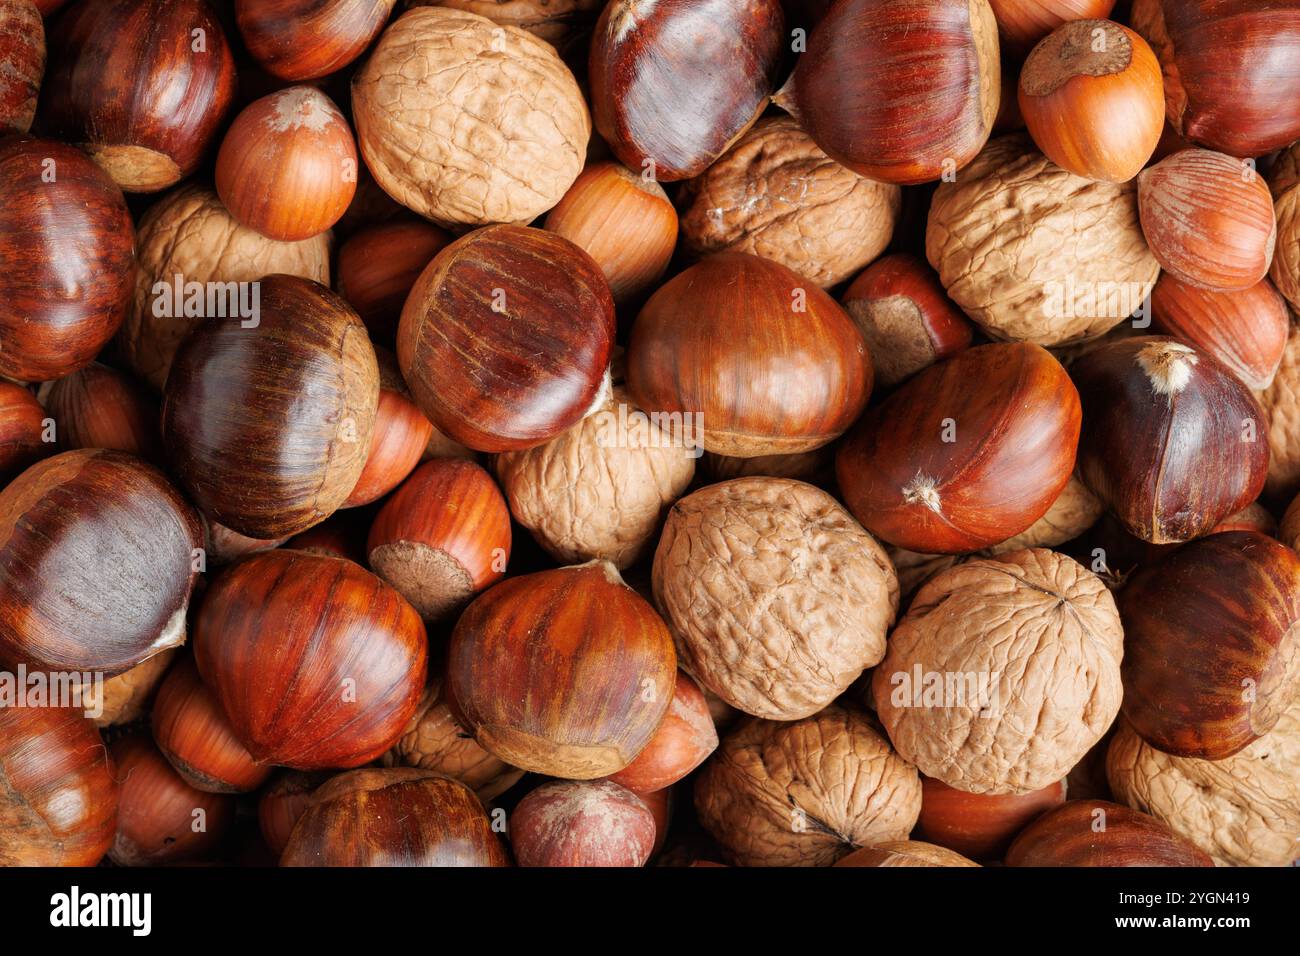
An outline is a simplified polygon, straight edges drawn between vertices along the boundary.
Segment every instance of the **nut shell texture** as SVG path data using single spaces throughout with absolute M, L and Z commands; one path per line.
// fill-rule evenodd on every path
M 393 198 L 424 217 L 445 224 L 527 223 L 556 204 L 582 169 L 591 129 L 589 113 L 574 77 L 550 45 L 515 27 L 500 27 L 482 16 L 442 7 L 421 7 L 408 11 L 386 30 L 353 83 L 353 113 L 363 158 L 377 181 Z
M 1290 500 L 1300 489 L 1300 325 L 1293 322 L 1290 328 L 1281 363 L 1270 387 L 1258 396 L 1267 416 L 1269 456 L 1266 490 L 1267 495 Z
M 1122 693 L 1120 673 L 1124 637 L 1114 600 L 1102 580 L 1068 557 L 1036 549 L 971 561 L 938 574 L 923 586 L 890 638 L 888 654 L 873 674 L 872 690 L 877 711 L 899 753 L 928 776 L 970 793 L 1026 793 L 1062 779 L 1106 732 L 1119 709 Z M 926 696 L 933 674 L 939 682 L 939 699 Z
M 644 865 L 654 848 L 656 832 L 655 820 L 649 808 L 638 795 L 617 784 L 607 781 L 552 781 L 533 790 L 520 801 L 510 818 L 510 839 L 518 865 L 526 867 L 636 867 Z
M 0 132 L 26 133 L 30 128 L 36 112 L 39 90 L 46 63 L 45 33 L 40 14 L 28 0 L 3 0 L 0 4 Z
M 709 486 L 677 502 L 671 510 L 655 558 L 652 577 L 656 601 L 670 623 L 684 668 L 725 702 L 752 715 L 779 720 L 795 720 L 817 713 L 885 654 L 885 636 L 898 610 L 898 581 L 884 549 L 829 495 L 810 485 L 788 479 L 744 478 Z

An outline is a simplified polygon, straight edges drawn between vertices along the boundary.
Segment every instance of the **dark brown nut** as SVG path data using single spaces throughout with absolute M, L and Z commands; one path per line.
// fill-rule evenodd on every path
M 40 86 L 46 64 L 46 48 L 44 26 L 39 12 L 29 0 L 0 0 L 0 133 L 11 132 L 25 133 L 30 130 L 36 111 Z
M 817 713 L 884 655 L 886 634 L 898 610 L 898 581 L 885 550 L 829 495 L 813 486 L 787 479 L 745 478 L 706 487 L 677 502 L 671 510 L 652 567 L 654 595 L 674 634 L 683 668 L 726 702 L 748 714 L 778 720 L 795 720 Z
M 1022 831 L 1007 851 L 1005 865 L 1016 867 L 1212 867 L 1214 862 L 1190 842 L 1154 818 L 1125 806 L 1101 800 L 1072 800 L 1044 814 Z
M 929 843 L 907 840 L 885 842 L 855 851 L 837 862 L 836 867 L 979 867 L 977 863 L 951 850 Z

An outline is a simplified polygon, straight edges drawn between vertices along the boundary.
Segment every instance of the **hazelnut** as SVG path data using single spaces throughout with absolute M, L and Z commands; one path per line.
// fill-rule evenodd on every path
M 953 788 L 938 780 L 922 776 L 922 804 L 916 832 L 921 837 L 947 849 L 977 860 L 999 860 L 1017 833 L 1043 813 L 1065 801 L 1067 790 L 1066 781 L 1058 781 L 1040 789 L 1020 794 L 974 794 Z
M 1003 55 L 1006 59 L 1014 61 L 1022 58 L 1042 39 L 1062 23 L 1082 19 L 1108 17 L 1116 0 L 988 0 L 997 19 Z
M 876 710 L 898 752 L 926 774 L 958 789 L 979 794 L 1024 794 L 1060 780 L 1107 730 L 1120 707 L 1123 633 L 1115 601 L 1100 578 L 1068 557 L 1040 548 L 969 561 L 938 574 L 923 586 L 890 637 L 887 655 L 873 673 L 872 688 Z
M 811 717 L 791 723 L 749 719 L 727 736 L 696 778 L 695 803 L 700 821 L 721 845 L 730 861 L 743 866 L 828 866 L 858 848 L 905 839 L 915 823 L 921 806 L 921 786 L 915 769 L 898 755 L 865 715 L 832 704 Z
M 699 256 L 724 251 L 748 252 L 775 261 L 829 289 L 877 257 L 890 243 L 902 207 L 899 187 L 870 180 L 831 160 L 791 116 L 778 116 L 759 121 L 705 171 L 687 183 L 681 198 L 683 240 L 689 250 Z
M 670 624 L 684 668 L 710 690 L 745 713 L 777 720 L 794 720 L 812 715 L 828 704 L 884 655 L 886 633 L 898 610 L 898 579 L 883 548 L 828 494 L 812 486 L 788 479 L 745 478 L 708 486 L 678 501 L 671 510 L 653 562 L 653 585 L 656 602 Z
M 38 95 L 46 64 L 46 45 L 44 28 L 40 13 L 29 0 L 0 0 L 0 132 L 26 133 L 30 130 L 37 108 Z
M 338 250 L 336 289 L 357 311 L 376 342 L 388 347 L 393 346 L 402 308 L 414 283 L 434 256 L 453 240 L 447 232 L 423 221 L 398 220 L 368 226 L 351 235 Z
M 519 802 L 509 819 L 510 840 L 518 865 L 525 867 L 640 867 L 647 861 L 655 844 L 656 824 L 651 811 L 644 801 L 630 790 L 610 781 L 553 781 L 534 789 Z
M 670 707 L 655 735 L 631 764 L 607 778 L 641 795 L 663 791 L 695 770 L 718 746 L 718 736 L 706 698 L 694 680 L 679 670 Z
M 908 840 L 886 842 L 854 851 L 833 864 L 837 867 L 979 867 L 976 863 L 956 852 L 933 844 Z

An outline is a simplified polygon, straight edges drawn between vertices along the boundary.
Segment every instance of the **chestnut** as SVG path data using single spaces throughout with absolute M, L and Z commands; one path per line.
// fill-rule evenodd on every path
M 345 118 L 328 96 L 311 86 L 295 86 L 267 95 L 244 108 L 226 133 L 217 157 L 215 183 L 217 194 L 237 221 L 271 239 L 288 242 L 303 241 L 326 231 L 342 217 L 355 194 L 358 160 L 352 133 Z
M 1176 549 L 1159 561 L 1137 571 L 1117 598 L 1125 633 L 1123 712 L 1136 732 L 1155 748 L 1176 756 L 1218 760 L 1231 756 L 1271 730 L 1300 691 L 1300 654 L 1296 653 L 1300 624 L 1300 556 L 1287 547 L 1257 532 L 1237 531 L 1209 535 Z
M 478 597 L 461 616 L 450 639 L 446 680 L 454 714 L 485 750 L 522 769 L 569 779 L 591 779 L 622 771 L 652 740 L 670 706 L 677 658 L 667 627 L 648 602 L 627 586 L 611 563 L 596 560 L 587 564 L 510 578 Z
M 48 434 L 46 414 L 41 404 L 28 388 L 9 382 L 0 382 L 0 487 L 29 466 L 53 451 L 52 443 L 45 440 Z
M 425 222 L 400 220 L 368 226 L 354 233 L 339 247 L 335 285 L 338 293 L 355 308 L 377 343 L 390 347 L 394 344 L 402 308 L 415 281 L 438 252 L 452 241 L 452 237 L 442 229 Z
M 298 771 L 286 770 L 280 772 L 260 793 L 257 811 L 259 830 L 267 846 L 278 859 L 284 852 L 294 827 L 301 816 L 311 804 L 314 792 L 332 776 L 327 771 Z
M 1214 865 L 1211 859 L 1193 844 L 1153 817 L 1119 804 L 1098 800 L 1074 800 L 1042 815 L 1019 834 L 1008 850 L 1005 862 L 1009 867 L 1206 867 Z
M 504 578 L 511 548 L 510 512 L 501 492 L 486 471 L 477 464 L 459 459 L 436 459 L 422 464 L 381 508 L 369 532 L 367 544 L 368 562 L 375 572 L 411 602 L 425 620 L 438 620 L 463 607 L 473 596 Z
M 874 535 L 895 546 L 927 554 L 954 554 L 987 548 L 1024 531 L 1047 512 L 1066 485 L 1074 469 L 1081 417 L 1079 396 L 1061 364 L 1044 349 L 1030 343 L 990 344 L 967 350 L 918 374 L 860 420 L 838 451 L 836 468 L 839 484 L 850 511 Z
M 441 251 L 419 277 L 404 306 L 398 332 L 397 351 L 401 370 L 419 407 L 442 433 L 477 451 L 497 452 L 532 447 L 551 439 L 583 418 L 599 398 L 606 381 L 615 329 L 614 308 L 608 285 L 596 262 L 576 245 L 550 232 L 526 227 L 501 225 L 475 230 Z
M 94 363 L 42 387 L 40 394 L 48 414 L 55 424 L 55 432 L 60 449 L 99 448 L 123 451 L 151 461 L 160 459 L 159 434 L 159 408 L 156 399 L 130 377 L 99 363 Z
M 1085 19 L 1099 19 L 1108 17 L 1116 4 L 1116 0 L 988 0 L 998 23 L 1002 52 L 1006 58 L 1014 61 L 1024 57 L 1036 44 L 1064 22 Z
M 0 134 L 11 132 L 25 133 L 29 131 L 36 112 L 38 96 L 46 62 L 45 33 L 39 10 L 28 0 L 0 0 Z
M 1203 534 L 1257 498 L 1265 483 L 1268 465 L 1267 418 L 1247 388 L 1211 355 L 1169 338 L 1141 336 L 1109 342 L 1094 349 L 1071 365 L 1071 372 L 1082 400 L 1083 425 L 1079 448 L 1080 477 L 1134 536 L 1155 544 L 1183 542 Z
M 60 143 L 20 136 L 0 138 L 0 258 L 0 301 L 6 304 L 0 315 L 0 376 L 31 382 L 57 379 L 90 363 L 123 323 L 135 282 L 134 226 L 120 190 L 82 151 Z
M 1127 27 L 1107 20 L 1087 19 L 1066 22 L 1035 46 L 1024 65 L 1018 85 L 1018 100 L 1021 114 L 1034 141 L 1047 157 L 1067 171 L 1092 179 L 1122 184 L 1137 175 L 1154 153 L 1164 130 L 1164 103 L 1160 64 L 1146 41 Z
M 186 611 L 195 579 L 194 557 L 202 539 L 197 515 L 159 470 L 130 456 L 114 451 L 77 449 L 36 463 L 0 493 L 0 664 L 25 664 L 116 675 L 163 650 L 184 643 Z
M 249 52 L 272 76 L 294 82 L 327 76 L 347 66 L 360 56 L 382 29 L 395 5 L 395 0 L 242 0 L 234 0 L 234 11 L 239 31 Z
M 969 793 L 952 787 L 936 779 L 922 776 L 922 802 L 916 830 L 918 837 L 976 860 L 999 860 L 1017 833 L 1044 812 L 1063 803 L 1067 792 L 1065 781 L 1059 781 L 1039 789 L 1019 794 Z
M 275 550 L 247 557 L 223 571 L 211 585 L 196 616 L 195 657 L 200 674 L 228 718 L 235 735 L 256 761 L 299 769 L 349 768 L 374 760 L 391 747 L 412 716 L 425 683 L 427 654 L 425 631 L 417 613 L 395 590 L 355 563 L 338 558 L 289 550 Z
M 624 769 L 610 776 L 609 780 L 640 794 L 661 791 L 690 774 L 717 748 L 719 740 L 707 700 L 696 682 L 683 672 L 678 671 L 671 705 L 659 729 L 638 756 Z
M 648 4 L 634 0 L 610 0 L 596 25 L 589 58 L 592 112 L 596 128 L 625 166 L 663 182 L 687 179 L 703 171 L 760 116 L 774 87 L 785 44 L 784 13 L 778 0 L 662 0 Z
M 736 252 L 712 255 L 666 282 L 649 300 L 636 319 L 627 353 L 627 386 L 637 407 L 674 424 L 672 439 L 719 454 L 738 457 L 804 452 L 824 446 L 842 434 L 863 410 L 872 389 L 872 371 L 866 343 L 854 323 L 827 293 L 786 267 L 756 256 Z
M 49 66 L 42 92 L 40 111 L 42 128 L 58 138 L 83 146 L 124 191 L 155 193 L 194 173 L 224 121 L 236 93 L 234 59 L 218 17 L 204 0 L 83 0 L 55 22 L 49 38 Z
M 118 786 L 112 765 L 95 726 L 82 713 L 65 707 L 0 706 L 0 821 L 0 866 L 96 866 L 112 846 L 118 811 Z
M 167 380 L 162 410 L 162 434 L 173 472 L 205 514 L 235 531 L 254 538 L 273 539 L 298 533 L 329 516 L 348 498 L 364 469 L 380 395 L 376 355 L 359 318 L 344 301 L 320 284 L 280 274 L 259 281 L 259 316 L 245 320 L 209 318 L 185 340 L 175 357 Z
M 949 178 L 977 155 L 989 137 L 999 108 L 1001 80 L 997 23 L 987 0 L 839 0 L 812 32 L 793 76 L 794 96 L 799 119 L 820 147 L 834 160 L 871 179 L 905 185 Z
M 43 16 L 48 17 L 59 10 L 66 2 L 66 0 L 33 0 L 36 7 Z
M 272 768 L 257 763 L 237 739 L 228 721 L 201 680 L 192 658 L 187 656 L 174 665 L 158 689 L 153 709 L 151 722 L 155 743 L 179 775 L 194 789 L 215 793 L 241 793 L 257 789 L 269 775 Z
M 481 803 L 466 785 L 434 772 L 411 768 L 357 770 L 339 775 L 320 786 L 295 826 L 279 863 L 284 867 L 337 866 L 509 866 L 509 855 Z
M 412 471 L 420 461 L 434 431 L 432 425 L 412 400 L 393 355 L 386 349 L 375 347 L 379 370 L 380 390 L 370 447 L 363 470 L 342 507 L 353 507 L 374 502 L 396 488 Z
M 656 839 L 656 821 L 647 804 L 635 793 L 611 781 L 553 781 L 535 788 L 519 802 L 509 818 L 510 842 L 518 865 L 526 867 L 642 867 L 651 855 Z

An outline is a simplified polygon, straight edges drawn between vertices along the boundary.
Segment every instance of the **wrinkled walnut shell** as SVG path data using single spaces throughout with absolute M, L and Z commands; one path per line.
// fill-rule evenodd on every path
M 979 867 L 979 864 L 954 851 L 929 843 L 907 840 L 885 842 L 855 851 L 837 862 L 834 866 L 841 867 Z
M 1270 497 L 1288 499 L 1300 491 L 1300 325 L 1292 322 L 1280 365 L 1269 388 L 1256 396 L 1264 409 L 1268 423 L 1269 458 L 1265 492 Z

